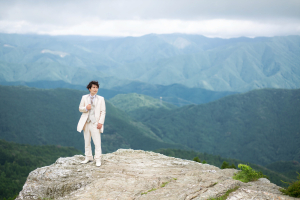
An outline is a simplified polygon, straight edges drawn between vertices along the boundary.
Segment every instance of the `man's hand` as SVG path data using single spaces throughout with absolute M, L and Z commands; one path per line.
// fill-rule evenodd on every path
M 86 107 L 87 110 L 90 110 L 91 108 L 91 104 L 88 104 Z
M 102 125 L 103 124 L 99 123 L 98 122 L 97 129 L 101 129 L 102 127 Z

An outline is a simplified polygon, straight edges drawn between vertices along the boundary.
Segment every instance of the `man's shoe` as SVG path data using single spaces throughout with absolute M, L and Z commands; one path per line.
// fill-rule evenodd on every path
M 96 160 L 96 166 L 99 167 L 101 166 L 101 160 Z
M 81 164 L 85 164 L 89 162 L 92 162 L 94 160 L 90 160 L 86 158 L 85 158 L 85 160 L 81 162 Z

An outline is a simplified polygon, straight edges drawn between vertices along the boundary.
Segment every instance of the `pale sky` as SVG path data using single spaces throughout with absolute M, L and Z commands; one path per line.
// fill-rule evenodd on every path
M 7 33 L 61 35 L 81 35 L 116 36 L 139 36 L 152 33 L 160 34 L 173 33 L 198 34 L 210 37 L 230 38 L 244 36 L 248 37 L 267 36 L 300 35 L 300 0 L 96 0 L 0 0 L 0 33 Z

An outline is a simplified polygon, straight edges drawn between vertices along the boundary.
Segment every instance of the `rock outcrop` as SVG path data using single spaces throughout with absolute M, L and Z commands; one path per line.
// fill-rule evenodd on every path
M 139 199 L 137 200 L 150 199 L 156 200 L 163 199 L 183 199 L 187 200 L 192 199 L 204 199 L 215 198 L 225 194 L 228 190 L 239 186 L 239 189 L 229 195 L 228 200 L 249 199 L 296 199 L 284 195 L 279 191 L 279 187 L 271 183 L 266 179 L 261 179 L 255 182 L 245 183 L 232 179 L 232 176 L 238 171 L 234 169 L 220 169 L 214 166 L 166 156 L 161 154 L 139 150 L 124 149 L 120 149 L 116 152 L 102 155 L 102 167 L 96 167 L 94 162 L 86 164 L 79 164 L 85 158 L 79 154 L 72 157 L 60 158 L 52 165 L 36 169 L 30 173 L 24 186 L 17 199 L 66 199 L 70 200 L 123 199 Z

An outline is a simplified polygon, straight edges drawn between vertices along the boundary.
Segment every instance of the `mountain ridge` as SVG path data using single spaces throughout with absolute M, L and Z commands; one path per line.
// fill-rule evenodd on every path
M 100 37 L 80 37 L 76 40 L 67 37 L 39 36 L 0 34 L 0 75 L 1 81 L 26 81 L 49 80 L 60 80 L 74 84 L 81 85 L 91 79 L 98 79 L 106 89 L 124 85 L 134 81 L 138 81 L 150 84 L 170 85 L 175 84 L 182 84 L 190 88 L 197 87 L 217 91 L 227 91 L 242 92 L 260 88 L 300 88 L 299 56 L 300 48 L 300 36 L 286 36 L 266 38 L 237 38 L 231 39 L 207 38 L 203 36 L 182 34 L 148 35 L 137 37 L 113 38 L 106 40 Z M 61 57 L 62 52 L 65 56 Z

